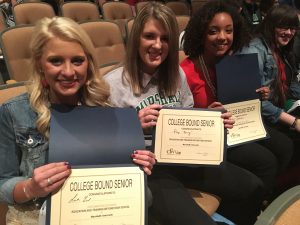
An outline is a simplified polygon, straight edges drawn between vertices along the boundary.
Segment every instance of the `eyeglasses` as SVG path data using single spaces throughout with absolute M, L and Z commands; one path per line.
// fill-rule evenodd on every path
M 276 30 L 277 28 L 279 32 L 284 32 L 288 30 L 290 30 L 292 32 L 299 30 L 299 27 L 277 27 Z

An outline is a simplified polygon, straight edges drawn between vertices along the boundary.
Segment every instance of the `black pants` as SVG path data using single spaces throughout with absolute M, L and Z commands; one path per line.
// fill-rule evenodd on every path
M 267 148 L 273 153 L 276 158 L 278 165 L 278 175 L 284 172 L 289 164 L 293 155 L 294 149 L 294 145 L 293 141 L 285 132 L 281 132 L 281 131 L 270 125 L 269 124 L 266 128 L 270 137 L 271 138 L 258 142 Z
M 267 195 L 271 192 L 275 184 L 275 180 L 278 168 L 277 160 L 274 154 L 270 150 L 263 146 L 259 144 L 254 142 L 255 143 L 250 143 L 231 148 L 227 150 L 227 160 L 232 163 L 247 170 L 251 172 L 261 179 L 264 184 L 264 194 Z
M 149 185 L 153 195 L 153 199 L 152 212 L 159 215 L 168 224 L 176 225 L 211 224 L 206 215 L 201 212 L 189 194 L 184 188 L 187 187 L 214 194 L 221 198 L 221 204 L 218 210 L 221 214 L 239 225 L 253 225 L 260 211 L 260 207 L 263 197 L 263 183 L 257 176 L 246 170 L 232 164 L 225 162 L 221 167 L 198 167 L 176 166 L 156 166 L 153 172 L 153 177 L 149 176 Z M 157 177 L 164 176 L 165 172 L 179 179 L 169 180 L 157 179 Z
M 158 224 L 153 221 L 159 221 L 159 224 L 166 225 L 217 225 L 208 214 L 198 206 L 186 189 L 177 179 L 169 174 L 159 171 L 161 172 L 154 172 L 148 179 L 148 184 L 151 190 L 153 196 L 153 200 L 152 205 L 149 210 L 149 225 Z
M 287 141 L 287 139 L 280 136 L 274 136 L 278 141 L 278 145 L 286 151 L 286 147 L 287 148 L 293 148 L 292 158 L 291 159 L 292 163 L 297 162 L 295 163 L 299 163 L 300 157 L 300 133 L 297 132 L 297 131 L 289 129 L 289 128 L 287 125 L 278 123 L 276 124 L 272 124 L 268 123 L 268 126 L 279 133 L 280 133 L 284 135 L 289 138 Z M 290 143 L 291 141 L 292 143 L 291 145 Z

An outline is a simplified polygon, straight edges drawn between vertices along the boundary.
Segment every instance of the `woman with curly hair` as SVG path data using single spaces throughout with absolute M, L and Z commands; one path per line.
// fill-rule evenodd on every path
M 5 202 L 10 206 L 7 215 L 7 225 L 18 223 L 34 225 L 38 224 L 39 209 L 45 197 L 61 188 L 65 181 L 71 173 L 71 166 L 66 162 L 46 163 L 46 158 L 49 148 L 49 134 L 51 114 L 50 110 L 51 104 L 70 105 L 74 106 L 79 105 L 109 107 L 109 89 L 105 82 L 100 78 L 97 72 L 97 67 L 93 44 L 83 29 L 75 22 L 66 18 L 56 17 L 51 19 L 47 18 L 41 20 L 35 27 L 31 43 L 31 83 L 28 92 L 12 99 L 2 105 L 0 109 L 0 201 Z M 150 173 L 155 161 L 154 154 L 148 151 L 138 150 L 134 153 L 135 162 L 143 166 L 146 173 Z M 143 165 L 146 161 L 148 166 Z
M 220 0 L 213 0 L 204 5 L 191 19 L 185 31 L 184 40 L 184 48 L 185 54 L 189 56 L 181 63 L 181 67 L 184 71 L 186 75 L 188 83 L 193 94 L 195 104 L 194 107 L 201 108 L 207 108 L 223 107 L 221 103 L 217 102 L 216 69 L 216 63 L 228 54 L 232 54 L 240 50 L 244 45 L 250 41 L 250 37 L 245 30 L 245 26 L 241 17 L 235 8 Z M 271 138 L 260 143 L 256 142 L 244 144 L 234 147 L 229 148 L 227 152 L 227 160 L 232 163 L 250 171 L 260 178 L 264 184 L 264 192 L 265 198 L 269 198 L 274 187 L 276 174 L 285 168 L 291 157 L 293 149 L 293 145 L 290 139 L 284 134 L 279 132 L 274 129 L 268 128 Z M 269 88 L 263 87 L 253 91 L 261 92 L 263 99 L 267 99 Z M 277 137 L 286 144 L 285 148 L 281 148 L 278 144 Z M 238 222 L 240 218 L 231 219 L 239 224 L 246 224 L 246 223 Z

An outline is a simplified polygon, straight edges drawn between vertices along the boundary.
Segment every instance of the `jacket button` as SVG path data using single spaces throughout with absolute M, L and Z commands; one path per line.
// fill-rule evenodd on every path
M 31 145 L 32 143 L 33 145 L 33 139 L 30 137 L 27 142 L 27 143 Z

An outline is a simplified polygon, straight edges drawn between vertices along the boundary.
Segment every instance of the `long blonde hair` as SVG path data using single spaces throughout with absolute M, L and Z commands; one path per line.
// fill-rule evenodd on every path
M 29 95 L 30 103 L 33 109 L 38 115 L 36 123 L 38 131 L 48 138 L 49 134 L 50 112 L 49 89 L 44 87 L 41 83 L 44 75 L 41 69 L 40 60 L 43 53 L 43 48 L 47 42 L 53 38 L 58 38 L 62 40 L 79 43 L 83 49 L 87 57 L 88 63 L 87 80 L 85 84 L 81 89 L 81 103 L 90 106 L 109 106 L 108 100 L 109 94 L 109 89 L 105 82 L 98 74 L 98 67 L 96 57 L 94 53 L 94 47 L 89 37 L 81 27 L 71 19 L 60 17 L 55 17 L 53 18 L 43 18 L 35 27 L 30 45 L 31 53 L 31 84 L 29 87 Z
M 139 53 L 139 45 L 135 47 L 140 41 L 140 37 L 143 31 L 145 24 L 151 19 L 156 19 L 161 23 L 168 33 L 168 40 L 169 50 L 167 58 L 162 63 L 159 67 L 158 84 L 159 92 L 165 95 L 170 96 L 175 94 L 178 88 L 180 78 L 179 71 L 179 58 L 178 50 L 179 34 L 178 27 L 175 15 L 171 9 L 161 3 L 153 2 L 148 2 L 141 10 L 136 17 L 128 40 L 126 51 L 126 59 L 124 63 L 125 71 L 127 75 L 126 79 L 128 80 L 135 95 L 140 95 L 142 86 L 143 76 L 141 67 L 142 63 Z

